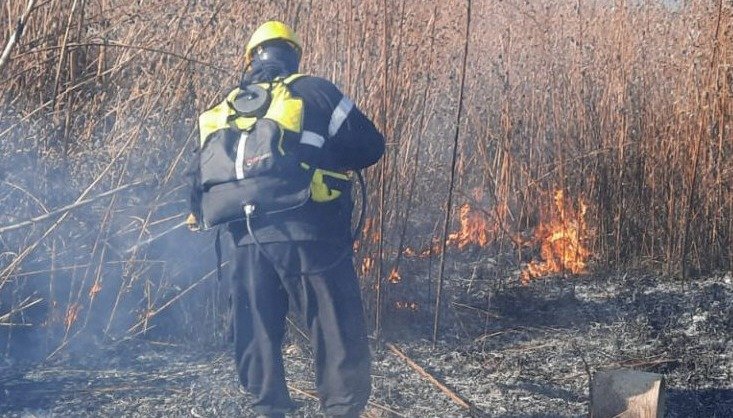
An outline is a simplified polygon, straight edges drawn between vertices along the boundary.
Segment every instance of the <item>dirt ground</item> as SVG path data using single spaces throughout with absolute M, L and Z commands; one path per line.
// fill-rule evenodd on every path
M 573 278 L 542 279 L 525 286 L 509 281 L 500 283 L 478 277 L 452 281 L 447 296 L 442 338 L 434 349 L 430 341 L 430 311 L 422 308 L 395 310 L 384 333 L 405 354 L 473 405 L 473 411 L 465 411 L 384 346 L 374 351 L 373 396 L 367 417 L 449 417 L 478 416 L 507 417 L 583 417 L 588 413 L 588 377 L 597 370 L 624 367 L 664 374 L 667 382 L 667 417 L 733 417 L 733 279 L 730 273 L 686 282 L 631 273 Z M 69 358 L 45 365 L 0 364 L 0 417 L 102 416 L 151 417 L 251 417 L 247 395 L 239 388 L 228 347 L 205 348 L 146 341 L 130 341 L 111 347 L 95 358 Z M 304 404 L 296 416 L 320 417 L 313 391 L 308 345 L 290 344 L 285 349 L 293 396 Z

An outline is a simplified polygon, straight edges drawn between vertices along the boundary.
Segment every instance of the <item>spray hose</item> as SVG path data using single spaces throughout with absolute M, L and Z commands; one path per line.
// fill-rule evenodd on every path
M 256 236 L 251 225 L 251 219 L 256 210 L 255 204 L 244 204 L 243 208 L 247 230 L 252 238 L 257 249 L 273 266 L 282 270 L 286 275 L 301 276 L 314 275 L 323 273 L 334 268 L 353 252 L 353 243 L 358 240 L 362 232 L 366 215 L 367 203 L 367 190 L 365 181 L 360 171 L 355 171 L 360 188 L 360 192 L 362 204 L 358 221 L 356 226 L 352 234 L 352 239 L 350 243 L 339 255 L 333 262 L 323 267 L 311 270 L 305 271 L 292 272 L 266 250 Z

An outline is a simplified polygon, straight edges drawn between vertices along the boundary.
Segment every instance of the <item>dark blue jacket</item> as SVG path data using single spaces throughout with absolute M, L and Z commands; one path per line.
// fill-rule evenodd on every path
M 333 83 L 320 77 L 304 76 L 291 83 L 289 88 L 293 94 L 303 99 L 304 105 L 303 135 L 311 136 L 315 142 L 323 141 L 321 161 L 319 168 L 335 171 L 361 170 L 376 163 L 384 153 L 385 147 L 384 137 L 350 99 L 341 92 Z M 302 207 L 285 213 L 252 219 L 253 231 L 260 242 L 313 241 L 329 241 L 349 243 L 351 239 L 352 211 L 353 207 L 350 187 L 348 183 L 339 198 L 332 202 L 322 203 L 311 201 Z M 243 222 L 231 222 L 229 228 L 235 241 L 241 246 L 253 243 Z

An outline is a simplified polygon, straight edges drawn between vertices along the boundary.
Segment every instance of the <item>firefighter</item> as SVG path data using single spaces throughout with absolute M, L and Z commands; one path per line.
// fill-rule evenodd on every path
M 282 354 L 286 315 L 291 308 L 300 316 L 309 333 L 313 348 L 317 388 L 322 408 L 328 417 L 358 417 L 365 407 L 371 392 L 370 356 L 360 291 L 353 263 L 351 222 L 352 210 L 350 171 L 360 170 L 376 163 L 384 152 L 384 138 L 369 119 L 331 82 L 319 77 L 297 74 L 301 57 L 302 46 L 294 31 L 282 22 L 268 21 L 252 34 L 245 51 L 246 68 L 239 87 L 287 79 L 287 87 L 293 96 L 302 100 L 302 126 L 300 132 L 301 156 L 304 161 L 318 161 L 318 171 L 302 171 L 313 177 L 308 202 L 294 209 L 252 218 L 250 226 L 241 221 L 227 223 L 234 242 L 231 272 L 234 346 L 236 366 L 241 384 L 253 395 L 253 410 L 262 417 L 282 417 L 298 408 L 290 396 L 286 383 Z

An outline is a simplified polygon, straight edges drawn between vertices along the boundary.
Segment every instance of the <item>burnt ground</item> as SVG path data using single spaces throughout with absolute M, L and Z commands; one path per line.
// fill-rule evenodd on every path
M 484 280 L 474 274 L 471 279 L 452 279 L 447 295 L 443 338 L 434 350 L 429 340 L 431 315 L 427 309 L 391 311 L 385 333 L 407 355 L 474 405 L 474 415 L 504 417 L 574 417 L 587 415 L 589 374 L 602 369 L 623 367 L 665 374 L 667 379 L 668 417 L 733 417 L 733 280 L 729 274 L 686 282 L 634 274 L 536 280 L 527 287 L 511 281 Z M 0 366 L 0 417 L 95 416 L 164 417 L 251 417 L 246 394 L 239 388 L 227 347 L 207 349 L 146 341 L 130 341 L 116 345 L 93 359 L 70 358 L 54 363 L 31 366 L 5 364 Z M 460 417 L 469 415 L 385 347 L 374 352 L 373 403 L 367 416 Z M 292 344 L 285 348 L 294 397 L 304 403 L 297 416 L 319 417 L 317 401 L 312 398 L 312 374 L 307 346 Z

